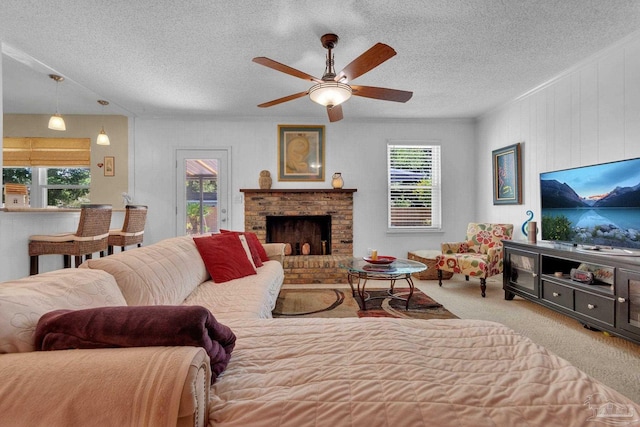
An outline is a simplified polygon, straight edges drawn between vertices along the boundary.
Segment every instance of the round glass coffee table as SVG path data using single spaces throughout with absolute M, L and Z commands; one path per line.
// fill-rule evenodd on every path
M 352 296 L 355 297 L 357 293 L 362 303 L 362 309 L 366 311 L 366 301 L 375 298 L 392 298 L 406 301 L 406 309 L 408 310 L 410 300 L 414 291 L 414 284 L 410 275 L 426 270 L 427 266 L 424 264 L 416 261 L 404 259 L 397 259 L 390 264 L 372 264 L 359 257 L 353 257 L 342 262 L 338 265 L 347 271 L 348 282 L 352 290 Z M 366 285 L 369 280 L 386 280 L 390 281 L 390 287 L 385 297 L 371 297 L 365 290 Z M 405 298 L 394 294 L 394 288 L 396 280 L 406 280 L 410 290 L 409 295 Z

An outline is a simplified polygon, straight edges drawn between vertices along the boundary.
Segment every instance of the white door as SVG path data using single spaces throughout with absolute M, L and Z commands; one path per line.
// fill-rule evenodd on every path
M 176 149 L 177 187 L 177 212 L 176 235 L 212 233 L 217 232 L 222 228 L 228 228 L 227 222 L 229 218 L 229 181 L 230 148 L 220 148 L 218 149 Z

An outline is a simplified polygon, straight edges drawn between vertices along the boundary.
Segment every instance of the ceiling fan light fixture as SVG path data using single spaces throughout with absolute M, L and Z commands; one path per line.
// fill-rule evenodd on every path
M 333 107 L 341 104 L 349 99 L 352 94 L 352 90 L 350 86 L 341 82 L 329 81 L 327 82 L 318 83 L 309 89 L 309 96 L 311 100 L 326 107 Z
M 253 57 L 253 62 L 298 78 L 315 83 L 310 89 L 257 105 L 261 108 L 274 106 L 309 95 L 312 101 L 325 107 L 330 122 L 335 122 L 344 119 L 341 104 L 348 100 L 352 95 L 360 97 L 399 102 L 407 102 L 412 96 L 412 92 L 397 90 L 393 89 L 358 85 L 353 87 L 348 84 L 360 76 L 370 71 L 396 55 L 396 51 L 388 45 L 381 43 L 377 43 L 355 59 L 339 72 L 335 72 L 333 51 L 339 39 L 337 35 L 329 33 L 324 35 L 320 39 L 323 47 L 327 50 L 325 71 L 321 79 L 281 63 L 265 57 Z

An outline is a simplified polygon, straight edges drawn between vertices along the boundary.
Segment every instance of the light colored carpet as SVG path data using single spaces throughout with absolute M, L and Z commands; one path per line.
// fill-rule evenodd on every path
M 505 324 L 568 361 L 586 373 L 640 404 L 640 346 L 623 339 L 588 330 L 575 320 L 518 297 L 511 301 L 505 300 L 502 288 L 502 277 L 487 279 L 486 299 L 481 297 L 478 279 L 465 282 L 463 276 L 455 275 L 452 279 L 443 281 L 443 287 L 439 287 L 437 281 L 427 281 L 415 280 L 414 285 L 454 314 L 461 318 L 490 320 Z M 307 286 L 311 288 L 326 287 L 348 287 L 348 285 L 287 285 L 287 287 L 296 287 Z M 379 286 L 384 286 L 382 281 Z

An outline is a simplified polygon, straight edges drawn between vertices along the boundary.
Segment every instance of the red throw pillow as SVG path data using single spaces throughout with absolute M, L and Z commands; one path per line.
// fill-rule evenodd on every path
M 206 237 L 193 238 L 195 243 L 209 273 L 216 283 L 220 283 L 254 274 L 255 276 L 256 272 L 247 256 L 245 251 L 237 235 L 230 233 L 216 234 Z
M 250 245 L 253 243 L 254 246 L 262 263 L 270 260 L 265 250 L 255 233 L 249 232 L 244 232 Z
M 245 235 L 248 244 L 252 254 L 252 258 L 256 267 L 260 267 L 264 264 L 262 263 L 270 260 L 264 248 L 255 233 L 249 232 L 241 232 L 226 230 L 220 230 L 221 233 L 236 233 Z

